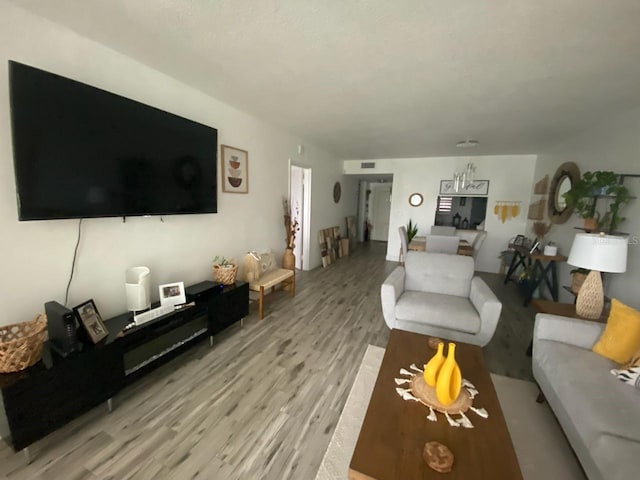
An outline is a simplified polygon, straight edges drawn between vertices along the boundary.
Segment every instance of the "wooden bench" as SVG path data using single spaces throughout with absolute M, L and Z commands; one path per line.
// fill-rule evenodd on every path
M 258 254 L 252 252 L 246 255 L 244 263 L 244 278 L 249 284 L 249 289 L 259 293 L 259 319 L 262 320 L 264 316 L 264 300 L 265 292 L 269 293 L 274 291 L 276 286 L 280 285 L 287 286 L 292 297 L 295 296 L 295 272 L 291 270 L 279 268 L 277 267 L 272 253 L 266 253 Z

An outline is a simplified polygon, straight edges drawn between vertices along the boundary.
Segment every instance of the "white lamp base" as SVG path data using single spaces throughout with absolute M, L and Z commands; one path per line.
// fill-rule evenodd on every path
M 601 276 L 600 272 L 595 270 L 591 270 L 581 287 L 576 300 L 576 313 L 580 316 L 589 319 L 597 319 L 601 316 L 604 304 L 604 297 Z

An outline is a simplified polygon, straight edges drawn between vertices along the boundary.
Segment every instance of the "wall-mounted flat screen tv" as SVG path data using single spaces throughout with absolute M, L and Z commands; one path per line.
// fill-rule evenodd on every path
M 217 130 L 213 128 L 73 80 L 10 60 L 9 70 L 12 131 L 19 220 L 32 220 L 97 217 L 210 213 L 217 213 L 216 167 L 217 163 Z

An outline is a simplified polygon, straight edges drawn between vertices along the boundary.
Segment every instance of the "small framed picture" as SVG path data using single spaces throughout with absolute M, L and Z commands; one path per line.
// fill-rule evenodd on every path
M 159 291 L 160 301 L 162 306 L 167 305 L 178 305 L 186 303 L 186 300 L 184 284 L 183 282 L 176 282 L 178 283 L 165 284 L 159 286 Z
M 248 183 L 249 179 L 248 172 L 248 151 L 226 145 L 221 145 L 221 183 L 223 192 L 236 193 L 240 193 L 244 194 L 248 193 Z
M 520 234 L 518 234 L 515 238 L 513 244 L 517 246 L 524 246 L 525 242 L 525 236 Z
M 96 344 L 109 335 L 109 333 L 93 300 L 91 299 L 73 308 L 73 311 L 76 317 L 87 333 L 92 342 Z

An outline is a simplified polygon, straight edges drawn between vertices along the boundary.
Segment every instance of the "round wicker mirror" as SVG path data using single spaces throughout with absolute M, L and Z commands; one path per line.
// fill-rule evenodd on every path
M 576 164 L 572 162 L 564 162 L 557 170 L 551 182 L 549 193 L 548 206 L 548 212 L 551 222 L 555 224 L 561 224 L 567 222 L 574 209 L 568 206 L 563 196 L 567 192 L 572 188 L 573 184 L 580 179 L 580 171 Z

